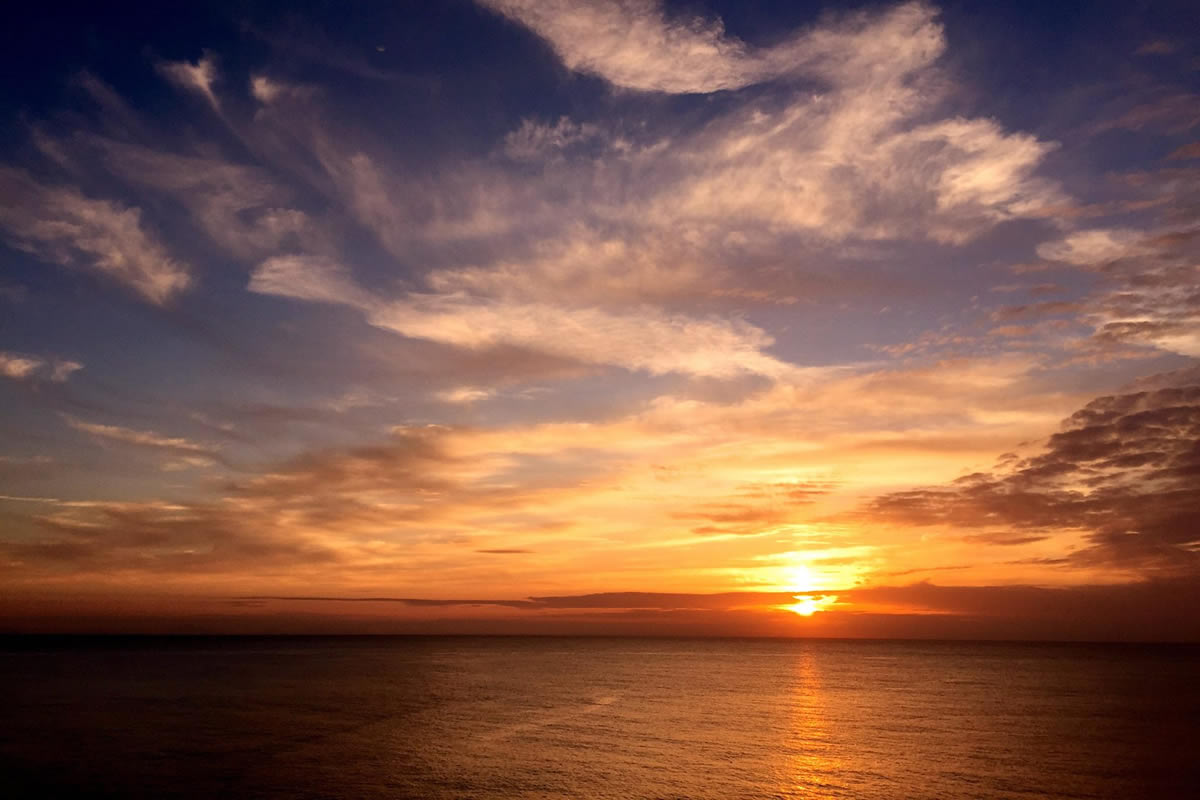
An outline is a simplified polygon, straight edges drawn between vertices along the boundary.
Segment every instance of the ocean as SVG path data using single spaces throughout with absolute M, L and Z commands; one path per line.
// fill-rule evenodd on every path
M 803 640 L 438 637 L 212 638 L 13 639 L 0 641 L 0 794 L 5 797 L 222 798 L 714 798 L 1195 798 L 1200 782 L 1200 648 L 1184 646 Z

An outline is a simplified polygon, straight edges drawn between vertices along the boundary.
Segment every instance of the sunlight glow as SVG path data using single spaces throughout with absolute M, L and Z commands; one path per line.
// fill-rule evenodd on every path
M 838 599 L 837 595 L 828 595 L 806 596 L 796 595 L 797 603 L 781 607 L 802 616 L 811 616 L 818 611 L 822 611 L 835 603 Z

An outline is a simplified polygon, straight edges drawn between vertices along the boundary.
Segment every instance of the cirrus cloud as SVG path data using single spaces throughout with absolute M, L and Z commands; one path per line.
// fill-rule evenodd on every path
M 88 197 L 74 187 L 43 185 L 26 171 L 9 167 L 0 168 L 0 225 L 13 245 L 46 261 L 93 271 L 130 288 L 153 304 L 162 305 L 191 285 L 192 278 L 187 267 L 172 259 L 162 244 L 143 228 L 140 209 L 122 207 L 114 202 Z

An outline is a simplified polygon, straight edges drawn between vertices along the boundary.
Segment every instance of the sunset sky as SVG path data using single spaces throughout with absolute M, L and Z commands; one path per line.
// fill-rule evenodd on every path
M 1200 640 L 1200 62 L 1195 9 L 1190 2 L 836 3 L 688 0 L 449 0 L 430 2 L 189 4 L 30 4 L 6 11 L 0 115 L 0 631 L 622 633 Z

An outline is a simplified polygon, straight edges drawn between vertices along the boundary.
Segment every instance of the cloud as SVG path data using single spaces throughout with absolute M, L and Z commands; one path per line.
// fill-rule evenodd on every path
M 861 516 L 872 524 L 935 525 L 966 531 L 984 531 L 983 539 L 1000 544 L 1021 543 L 1042 539 L 1060 531 L 1083 531 L 1088 545 L 1061 558 L 1063 565 L 1082 567 L 1111 567 L 1143 574 L 1200 574 L 1200 410 L 1200 384 L 1097 398 L 1067 419 L 1063 430 L 1051 436 L 1040 454 L 1011 462 L 996 470 L 971 474 L 944 486 L 924 487 L 885 494 L 872 500 Z
M 1039 256 L 1048 260 L 1064 262 L 1076 266 L 1101 266 L 1126 256 L 1140 252 L 1139 241 L 1142 237 L 1141 232 L 1130 229 L 1096 229 L 1076 232 L 1059 239 L 1038 245 L 1037 252 Z
M 657 375 L 672 373 L 723 378 L 749 373 L 778 377 L 789 373 L 789 366 L 762 352 L 773 339 L 750 323 L 713 318 L 701 319 L 649 309 L 622 314 L 591 308 L 570 309 L 548 304 L 520 304 L 472 298 L 464 295 L 410 295 L 406 300 L 384 306 L 368 316 L 372 324 L 412 338 L 426 339 L 474 350 L 485 350 L 509 344 L 589 364 L 610 365 Z
M 911 120 L 929 101 L 899 80 L 869 87 L 851 87 L 812 99 L 803 99 L 776 111 L 751 108 L 718 120 L 690 140 L 680 142 L 655 172 L 672 177 L 642 212 L 660 226 L 758 226 L 772 233 L 804 232 L 824 241 L 925 238 L 949 244 L 961 244 L 1003 221 L 1038 215 L 1040 209 L 1062 201 L 1056 186 L 1032 173 L 1053 146 L 1023 134 L 1007 134 L 993 120 L 957 119 L 914 125 Z
M 85 422 L 69 415 L 64 417 L 71 428 L 104 440 L 132 445 L 140 447 L 167 451 L 181 456 L 200 460 L 205 463 L 212 463 L 220 458 L 218 448 L 179 437 L 164 436 L 151 431 L 140 431 L 117 426 Z
M 327 614 L 355 630 L 365 619 L 347 619 L 348 607 L 371 607 L 377 630 L 413 630 L 413 616 L 388 610 L 397 607 L 418 610 L 425 632 L 519 632 L 586 631 L 616 634 L 664 634 L 805 636 L 965 639 L 1013 639 L 1153 641 L 1192 641 L 1200 632 L 1190 601 L 1199 587 L 1195 578 L 1049 588 L 1029 585 L 952 586 L 927 583 L 839 589 L 838 604 L 812 617 L 800 618 L 782 608 L 795 603 L 796 597 L 826 594 L 746 591 L 722 593 L 615 592 L 506 599 L 444 599 L 387 596 L 289 595 L 250 595 L 231 598 L 234 603 L 262 603 L 274 618 L 300 606 L 310 614 Z M 497 613 L 464 617 L 491 608 Z
M 698 503 L 694 507 L 670 514 L 674 519 L 699 521 L 704 524 L 692 529 L 693 533 L 709 535 L 713 534 L 758 535 L 771 528 L 789 523 L 796 518 L 798 508 L 811 504 L 835 490 L 837 483 L 828 481 L 791 481 L 781 482 L 745 484 L 727 497 Z
M 350 273 L 339 264 L 322 257 L 296 255 L 270 258 L 260 264 L 253 272 L 248 287 L 251 292 L 309 301 L 348 305 L 362 309 L 372 307 L 376 301 L 369 293 L 357 285 Z
M 203 504 L 98 502 L 71 508 L 34 518 L 39 528 L 52 536 L 0 543 L 0 553 L 26 567 L 40 570 L 69 568 L 77 573 L 99 574 L 111 579 L 133 574 L 236 570 L 254 564 L 258 570 L 269 565 L 286 564 L 297 570 L 306 565 L 328 565 L 336 561 L 337 553 L 301 534 L 281 535 L 253 528 L 258 518 L 221 507 Z
M 110 201 L 89 198 L 73 187 L 42 185 L 25 171 L 8 167 L 0 168 L 0 225 L 14 246 L 52 263 L 90 270 L 131 288 L 152 304 L 162 305 L 190 286 L 193 281 L 188 268 L 169 257 L 165 248 L 143 228 L 139 209 L 122 207 Z
M 1139 102 L 1118 117 L 1101 123 L 1095 128 L 1099 132 L 1115 129 L 1139 131 L 1147 128 L 1172 134 L 1184 133 L 1200 125 L 1200 111 L 1197 111 L 1197 105 L 1200 101 L 1200 96 L 1186 93 L 1170 93 L 1146 102 Z
M 595 594 L 534 597 L 519 599 L 441 599 L 377 596 L 252 596 L 236 599 L 275 601 L 300 601 L 394 603 L 422 607 L 491 605 L 526 610 L 581 609 L 721 610 L 735 608 L 750 608 L 791 602 L 799 592 L 733 592 L 706 594 L 649 592 L 604 592 Z M 490 552 L 522 552 L 518 551 L 485 551 Z
M 1193 218 L 1185 213 L 1177 221 L 1173 215 L 1197 203 L 1197 176 L 1186 171 L 1166 170 L 1164 175 L 1135 175 L 1133 182 L 1168 201 L 1167 224 L 1142 229 L 1099 229 L 1076 232 L 1038 247 L 1040 256 L 1072 265 L 1099 278 L 1098 288 L 1078 303 L 1078 318 L 1093 328 L 1091 339 L 1079 345 L 1083 352 L 1118 354 L 1132 347 L 1150 347 L 1191 357 L 1200 357 L 1200 233 Z
M 797 247 L 797 237 L 813 255 L 848 241 L 929 240 L 956 246 L 1008 220 L 1045 218 L 1046 210 L 1071 203 L 1058 185 L 1036 173 L 1056 144 L 1004 129 L 992 119 L 947 116 L 943 108 L 952 84 L 935 62 L 943 47 L 943 29 L 926 6 L 912 4 L 822 23 L 797 36 L 793 64 L 816 82 L 770 95 L 732 99 L 698 124 L 675 126 L 637 98 L 619 98 L 623 115 L 617 122 L 560 117 L 554 124 L 524 119 L 501 143 L 520 163 L 494 158 L 461 161 L 431 177 L 420 170 L 389 169 L 386 157 L 348 148 L 339 154 L 336 140 L 326 135 L 322 160 L 358 218 L 397 258 L 424 260 L 430 283 L 510 284 L 514 275 L 522 278 L 513 293 L 547 278 L 547 291 L 576 282 L 589 292 L 655 300 L 675 290 L 697 294 L 744 289 L 756 271 L 732 267 L 778 257 L 778 247 Z M 580 39 L 609 36 L 593 16 L 629 21 L 661 15 L 653 3 L 540 4 L 504 4 L 503 12 L 575 31 Z M 667 64 L 673 58 L 634 44 L 622 33 L 612 35 L 613 45 Z M 474 264 L 446 263 L 460 253 L 481 254 Z M 627 258 L 606 252 L 616 241 L 629 244 Z M 526 265 L 534 277 L 519 275 Z
M 1173 151 L 1167 158 L 1171 160 L 1181 160 L 1200 159 L 1200 142 L 1194 142 L 1182 146 Z
M 322 251 L 330 247 L 323 226 L 304 212 L 288 206 L 292 195 L 262 168 L 231 163 L 219 158 L 178 155 L 136 145 L 96 138 L 105 163 L 114 174 L 131 183 L 167 194 L 187 208 L 191 215 L 190 221 L 201 229 L 214 241 L 233 254 L 246 259 L 257 258 L 283 250 Z
M 490 296 L 518 302 L 578 303 L 581 299 L 604 307 L 627 307 L 632 303 L 677 304 L 684 300 L 720 294 L 720 287 L 737 279 L 729 270 L 713 263 L 712 258 L 657 232 L 617 234 L 606 233 L 581 223 L 557 232 L 555 236 L 536 241 L 530 248 L 515 248 L 512 254 L 501 253 L 492 256 L 486 265 L 433 270 L 427 277 L 428 285 L 439 293 L 465 293 Z
M 842 554 L 860 558 L 873 535 L 828 519 L 868 487 L 894 483 L 896 474 L 938 480 L 990 451 L 997 434 L 982 434 L 970 419 L 979 409 L 1037 407 L 1023 374 L 1031 364 L 971 362 L 916 373 L 834 374 L 824 381 L 780 383 L 733 401 L 661 396 L 635 413 L 606 420 L 516 423 L 490 427 L 402 426 L 376 444 L 303 450 L 300 455 L 236 474 L 223 485 L 207 485 L 216 496 L 188 502 L 52 504 L 53 510 L 26 518 L 31 533 L 6 554 L 32 582 L 63 568 L 109 581 L 135 574 L 158 574 L 165 585 L 204 579 L 274 587 L 372 587 L 371 592 L 416 592 L 435 573 L 447 592 L 502 591 L 505 579 L 552 594 L 563 575 L 589 575 L 589 589 L 631 580 L 640 589 L 662 580 L 690 580 L 690 585 L 784 584 L 788 564 Z M 79 430 L 108 442 L 164 453 L 182 467 L 205 443 L 159 433 L 73 420 Z M 786 553 L 770 563 L 747 557 L 754 536 Z M 814 564 L 827 583 L 861 568 Z M 1008 440 L 1025 435 L 1030 426 L 990 423 Z M 532 550 L 528 557 L 498 560 L 477 550 Z
M 576 122 L 563 115 L 553 126 L 530 119 L 523 120 L 520 127 L 505 136 L 503 150 L 506 156 L 517 161 L 539 161 L 554 157 L 568 148 L 597 137 L 601 130 L 593 124 Z
M 267 260 L 254 271 L 248 288 L 254 292 L 311 301 L 345 304 L 362 311 L 370 324 L 411 338 L 424 339 L 475 351 L 512 345 L 588 364 L 610 365 L 657 375 L 671 373 L 724 378 L 745 374 L 783 376 L 791 371 L 789 366 L 762 352 L 773 341 L 766 333 L 744 321 L 696 318 L 644 308 L 626 314 L 585 307 L 570 308 L 546 303 L 519 302 L 471 296 L 464 293 L 434 294 L 411 293 L 399 300 L 377 300 L 359 286 L 339 267 L 317 259 L 281 257 Z
M 55 382 L 65 382 L 75 372 L 83 369 L 83 364 L 76 361 L 66 360 L 56 360 L 53 364 L 50 376 L 51 380 Z
M 802 32 L 770 48 L 755 49 L 726 34 L 721 20 L 668 18 L 659 0 L 593 0 L 584 3 L 567 0 L 480 0 L 483 4 L 525 25 L 547 41 L 569 69 L 594 74 L 618 86 L 640 90 L 679 93 L 704 93 L 737 89 L 785 75 L 803 73 L 846 79 L 859 72 L 863 61 L 872 58 L 872 49 L 891 48 L 894 57 L 915 60 L 936 56 L 943 46 L 940 29 L 932 24 L 934 13 L 929 6 L 919 3 L 904 4 L 881 16 L 849 15 L 839 24 Z M 888 35 L 882 40 L 875 35 L 880 28 Z M 870 79 L 870 75 L 858 75 L 856 79 Z
M 455 490 L 456 484 L 448 472 L 456 464 L 443 450 L 441 428 L 400 431 L 383 444 L 310 453 L 226 485 L 225 496 L 198 502 L 45 501 L 57 508 L 32 520 L 44 535 L 0 543 L 0 552 L 36 571 L 69 564 L 75 571 L 114 575 L 130 573 L 236 573 L 269 565 L 287 565 L 298 573 L 311 566 L 332 570 L 339 563 L 358 569 L 384 558 L 398 570 L 415 564 L 419 537 L 384 544 L 380 538 L 409 522 L 434 520 L 441 505 L 440 493 Z M 158 433 L 84 422 L 67 416 L 71 427 L 103 440 L 163 452 L 181 459 L 219 460 L 222 454 L 212 446 Z M 500 501 L 499 492 L 481 490 L 474 503 Z M 470 492 L 459 492 L 454 508 L 472 504 Z
M 0 374 L 12 379 L 21 380 L 29 377 L 44 364 L 40 359 L 32 358 L 8 353 L 0 352 Z
M 442 391 L 434 394 L 440 401 L 454 405 L 470 405 L 493 396 L 496 392 L 490 389 L 468 386 L 464 386 Z
M 210 53 L 206 53 L 195 62 L 163 62 L 158 65 L 158 69 L 169 81 L 186 90 L 198 93 L 209 103 L 214 110 L 220 112 L 220 103 L 212 88 L 217 78 L 217 68 L 215 59 Z
M 83 368 L 82 364 L 71 360 L 53 359 L 49 361 L 35 356 L 23 355 L 0 351 L 0 375 L 16 380 L 26 380 L 36 378 L 43 378 L 58 383 L 66 382 L 73 373 Z

